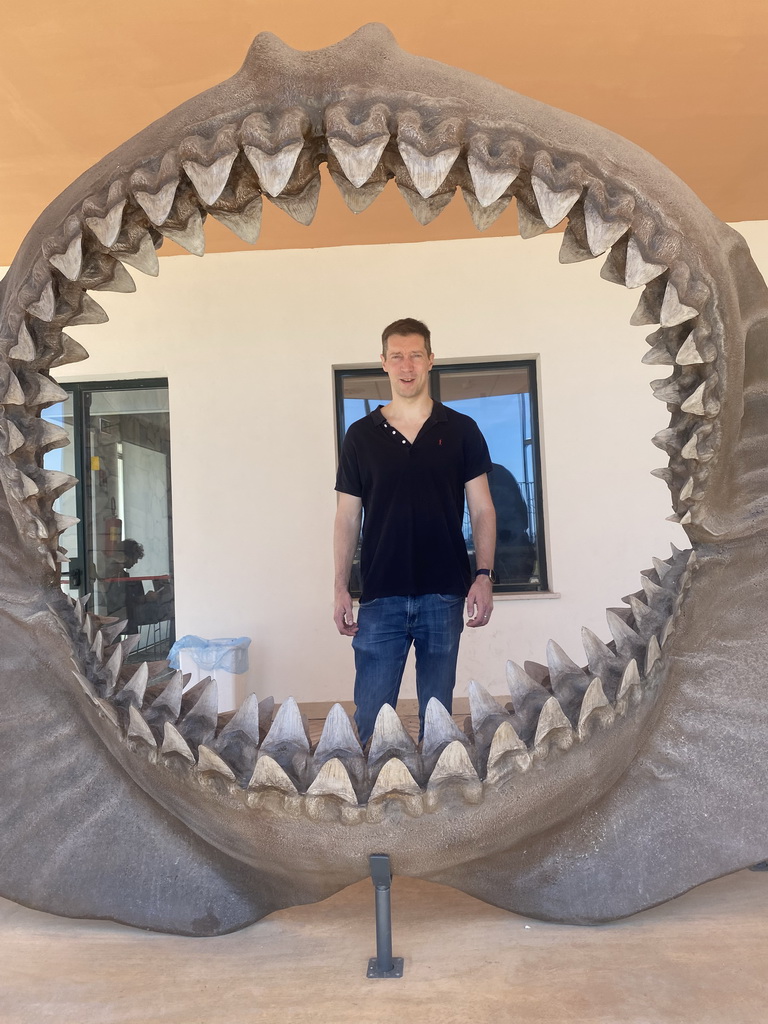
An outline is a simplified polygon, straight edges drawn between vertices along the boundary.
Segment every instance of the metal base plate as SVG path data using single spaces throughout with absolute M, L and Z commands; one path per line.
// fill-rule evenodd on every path
M 404 970 L 404 959 L 400 957 L 392 957 L 393 964 L 391 970 L 385 972 L 380 970 L 377 965 L 377 957 L 372 957 L 369 961 L 367 972 L 367 978 L 371 979 L 386 978 L 402 978 Z

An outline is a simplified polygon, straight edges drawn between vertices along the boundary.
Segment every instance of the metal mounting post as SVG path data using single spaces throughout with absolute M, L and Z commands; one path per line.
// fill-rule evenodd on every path
M 370 872 L 375 891 L 375 915 L 377 955 L 369 960 L 367 978 L 399 978 L 403 977 L 404 963 L 403 958 L 392 956 L 391 904 L 390 898 L 391 882 L 391 873 L 389 856 L 385 854 L 372 854 L 369 858 Z

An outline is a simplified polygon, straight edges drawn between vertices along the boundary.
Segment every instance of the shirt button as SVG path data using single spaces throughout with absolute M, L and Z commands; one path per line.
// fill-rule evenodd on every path
M 400 443 L 405 444 L 406 444 L 406 440 L 405 439 Z

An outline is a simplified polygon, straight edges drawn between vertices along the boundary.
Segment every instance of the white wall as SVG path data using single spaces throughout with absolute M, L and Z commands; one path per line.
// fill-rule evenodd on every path
M 684 544 L 682 529 L 664 521 L 671 511 L 666 486 L 648 473 L 666 460 L 648 439 L 668 421 L 665 407 L 654 400 L 647 383 L 666 369 L 640 365 L 648 329 L 627 326 L 639 296 L 598 278 L 600 260 L 564 267 L 556 261 L 561 236 L 544 236 L 524 243 L 519 237 L 313 250 L 270 251 L 162 259 L 159 279 L 139 278 L 136 295 L 99 294 L 111 323 L 70 331 L 93 354 L 89 362 L 63 368 L 60 380 L 168 376 L 171 411 L 177 634 L 251 637 L 251 685 L 258 693 L 306 700 L 349 699 L 352 693 L 353 667 L 349 639 L 338 637 L 331 619 L 335 455 L 332 365 L 376 361 L 381 326 L 399 316 L 414 315 L 430 324 L 437 358 L 539 356 L 550 578 L 558 598 L 500 598 L 488 628 L 465 631 L 459 666 L 457 695 L 472 677 L 502 695 L 505 659 L 543 661 L 546 639 L 553 636 L 578 661 L 584 661 L 578 634 L 583 623 L 608 640 L 604 609 L 639 587 L 638 571 L 669 552 L 669 541 Z M 759 263 L 768 268 L 768 223 L 742 225 Z M 402 696 L 415 694 L 409 675 Z

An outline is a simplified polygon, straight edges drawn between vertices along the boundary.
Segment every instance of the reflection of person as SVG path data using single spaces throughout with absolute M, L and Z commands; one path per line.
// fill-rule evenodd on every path
M 155 590 L 145 593 L 142 581 L 131 578 L 128 571 L 144 556 L 144 547 L 134 539 L 127 538 L 118 545 L 112 559 L 105 569 L 107 614 L 128 619 L 126 629 L 128 633 L 136 632 L 141 624 L 161 622 L 174 616 L 173 588 L 169 581 L 165 581 Z
M 383 332 L 382 365 L 392 385 L 392 401 L 351 425 L 344 440 L 336 486 L 338 494 L 334 538 L 335 580 L 335 622 L 341 635 L 352 636 L 356 667 L 355 696 L 357 729 L 363 745 L 371 736 L 377 713 L 386 702 L 395 706 L 410 644 L 414 643 L 421 733 L 427 701 L 435 695 L 450 712 L 465 598 L 470 627 L 485 626 L 492 612 L 492 573 L 496 519 L 486 476 L 492 466 L 485 440 L 473 420 L 430 399 L 427 380 L 433 361 L 428 327 L 410 318 L 390 324 Z M 362 593 L 356 623 L 349 591 L 349 575 L 363 519 L 361 563 Z M 478 569 L 473 583 L 462 528 L 465 492 L 474 534 Z
M 496 568 L 500 581 L 504 583 L 528 583 L 535 566 L 535 549 L 528 534 L 529 520 L 528 508 L 517 480 L 510 470 L 494 462 L 489 479 L 490 490 L 497 517 L 496 551 L 495 556 Z

